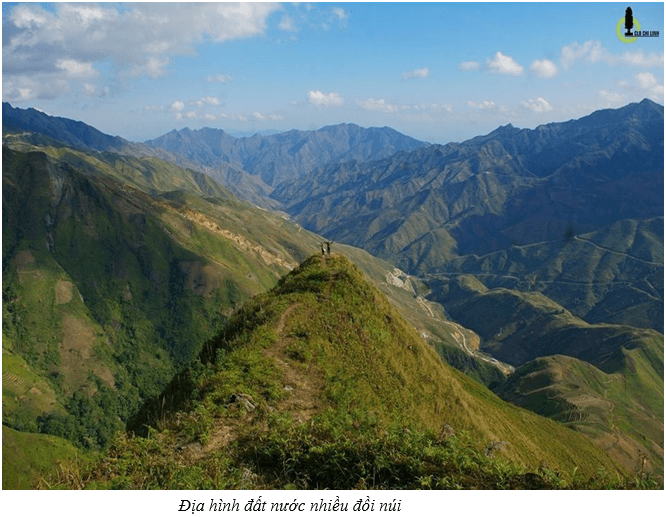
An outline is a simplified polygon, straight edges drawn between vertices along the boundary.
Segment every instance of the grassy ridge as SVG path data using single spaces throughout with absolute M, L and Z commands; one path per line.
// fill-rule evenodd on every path
M 134 423 L 137 430 L 154 428 L 142 438 L 118 436 L 107 455 L 69 486 L 168 488 L 402 488 L 545 488 L 594 486 L 626 483 L 616 474 L 624 471 L 586 438 L 550 420 L 503 402 L 488 389 L 447 366 L 388 302 L 345 257 L 310 257 L 268 293 L 252 299 L 232 317 L 222 333 L 205 346 L 199 362 L 175 378 L 163 395 L 144 408 L 143 419 Z

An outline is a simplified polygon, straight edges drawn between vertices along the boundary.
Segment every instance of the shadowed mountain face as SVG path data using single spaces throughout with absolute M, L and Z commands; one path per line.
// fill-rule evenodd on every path
M 101 151 L 112 150 L 116 151 L 129 147 L 131 143 L 119 137 L 114 137 L 103 133 L 93 127 L 81 122 L 59 117 L 53 117 L 32 108 L 25 110 L 14 108 L 8 103 L 2 102 L 3 129 L 17 131 L 28 131 L 54 139 L 76 148 L 86 148 Z
M 480 256 L 472 255 L 455 258 L 432 270 L 428 277 L 431 282 L 456 278 L 462 275 L 473 275 L 490 288 L 505 288 L 542 293 L 590 323 L 616 323 L 663 331 L 663 217 L 639 220 L 623 220 L 589 233 L 572 236 L 568 238 L 525 245 L 514 245 L 506 249 Z
M 197 356 L 204 342 L 217 333 L 237 304 L 267 289 L 315 248 L 319 239 L 280 217 L 239 201 L 203 174 L 182 170 L 166 162 L 102 153 L 86 153 L 61 146 L 23 152 L 3 147 L 3 423 L 17 432 L 3 432 L 3 465 L 24 465 L 19 474 L 3 476 L 3 488 L 30 488 L 35 473 L 46 474 L 46 469 L 71 455 L 71 445 L 94 450 L 105 446 L 146 398 L 159 393 L 175 373 Z M 37 432 L 66 438 L 71 443 L 31 437 Z

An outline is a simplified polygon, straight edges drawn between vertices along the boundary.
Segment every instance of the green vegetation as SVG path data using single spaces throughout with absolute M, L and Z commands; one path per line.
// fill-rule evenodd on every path
M 2 490 L 33 489 L 39 481 L 43 480 L 59 466 L 63 464 L 87 463 L 91 458 L 79 450 L 66 440 L 52 436 L 18 431 L 3 425 L 2 430 L 2 446 L 3 450 L 2 469 Z
M 469 339 L 469 346 L 473 349 L 472 341 L 478 343 L 478 338 L 473 333 L 451 322 L 441 306 L 426 299 L 431 293 L 431 287 L 421 280 L 397 270 L 390 264 L 379 259 L 360 249 L 336 243 L 334 249 L 340 249 L 375 285 L 408 322 L 416 329 L 449 365 L 487 386 L 506 379 L 506 365 L 498 367 L 498 362 L 485 361 L 472 354 L 462 346 L 467 343 L 460 332 L 466 332 Z M 400 278 L 395 277 L 396 272 L 400 273 Z
M 503 402 L 487 389 L 444 364 L 388 302 L 345 257 L 312 257 L 283 279 L 269 293 L 256 296 L 233 315 L 221 333 L 205 345 L 198 361 L 174 378 L 166 391 L 145 406 L 131 426 L 140 436 L 118 434 L 106 454 L 92 465 L 65 470 L 49 483 L 71 488 L 169 488 L 173 489 L 278 488 L 638 488 L 657 487 L 644 472 L 633 479 L 586 438 L 554 422 Z
M 221 329 L 230 311 L 250 297 L 271 287 L 288 268 L 317 247 L 318 238 L 273 214 L 252 207 L 229 196 L 203 198 L 201 193 L 215 194 L 215 190 L 198 190 L 189 182 L 188 190 L 175 190 L 166 183 L 156 183 L 157 178 L 168 178 L 152 169 L 160 164 L 136 159 L 114 159 L 108 152 L 93 156 L 59 147 L 45 149 L 49 155 L 5 149 L 3 160 L 3 340 L 7 359 L 3 373 L 8 377 L 3 386 L 3 422 L 17 430 L 56 434 L 85 449 L 103 449 L 146 399 L 160 392 L 176 372 L 197 356 L 203 344 Z M 438 333 L 441 317 L 423 319 L 425 313 L 408 292 L 394 289 L 393 300 L 399 300 L 407 313 L 417 315 L 413 324 Z M 358 250 L 350 252 L 381 279 L 391 267 Z M 165 192 L 154 198 L 133 187 L 119 185 L 112 177 L 148 188 L 139 178 L 154 179 L 151 189 Z M 81 166 L 89 175 L 82 174 L 71 165 Z
M 663 216 L 643 219 L 623 219 L 591 232 L 574 236 L 570 238 L 525 245 L 513 245 L 505 249 L 481 256 L 469 255 L 448 260 L 446 271 L 472 275 L 491 288 L 502 287 L 525 292 L 532 291 L 540 292 L 589 323 L 615 323 L 641 328 L 651 328 L 663 333 L 663 227 Z
M 584 361 L 560 355 L 536 359 L 520 367 L 508 380 L 493 387 L 494 391 L 504 399 L 538 413 L 555 419 L 589 436 L 612 456 L 628 468 L 632 468 L 639 464 L 646 470 L 663 476 L 663 381 L 654 364 L 649 359 L 650 353 L 663 353 L 663 343 L 656 340 L 630 350 L 620 349 L 614 355 L 621 358 L 613 373 L 607 373 Z
M 14 429 L 34 432 L 38 431 L 37 419 L 40 415 L 64 410 L 63 406 L 58 402 L 56 392 L 51 386 L 49 382 L 34 372 L 23 358 L 9 351 L 11 345 L 7 337 L 3 337 L 3 354 L 2 358 L 3 370 L 2 380 L 3 402 L 3 422 L 9 422 Z
M 277 242 L 294 240 L 289 249 L 303 253 L 302 246 L 312 246 L 313 236 L 294 238 L 297 228 L 284 225 L 284 220 L 231 198 L 223 192 L 191 182 L 192 195 L 173 195 L 179 177 L 175 173 L 169 196 L 154 198 L 130 186 L 122 186 L 109 177 L 114 166 L 127 173 L 130 163 L 157 179 L 160 161 L 115 160 L 103 153 L 94 157 L 60 148 L 57 153 L 77 155 L 87 163 L 88 176 L 40 152 L 23 153 L 4 148 L 3 161 L 3 423 L 17 430 L 44 433 L 64 437 L 83 449 L 103 449 L 147 398 L 161 392 L 175 373 L 199 354 L 202 344 L 220 331 L 230 311 L 248 298 L 273 286 L 294 260 Z M 272 236 L 265 244 L 272 248 L 266 256 L 243 228 L 255 226 L 262 228 L 255 233 Z M 169 199 L 189 199 L 187 211 Z M 165 181 L 173 171 L 168 167 L 158 176 Z M 214 203 L 197 196 L 219 194 Z M 240 243 L 235 239 L 234 231 L 244 232 Z M 7 460 L 16 453 L 6 448 L 4 456 Z M 211 224 L 228 232 L 211 231 Z M 181 171 L 185 176 L 200 180 L 198 176 Z M 265 261 L 281 255 L 283 260 Z
M 519 368 L 504 382 L 500 379 L 490 385 L 503 399 L 564 423 L 590 437 L 629 469 L 633 468 L 643 456 L 647 458 L 646 467 L 663 476 L 663 335 L 653 330 L 606 324 L 588 324 L 541 293 L 523 293 L 503 288 L 487 289 L 469 275 L 452 280 L 437 279 L 433 288 L 452 316 L 463 325 L 479 334 L 483 340 L 483 350 Z M 492 318 L 482 316 L 493 313 Z
M 270 432 L 259 435 L 246 433 L 236 441 L 193 462 L 185 459 L 188 454 L 171 434 L 164 432 L 148 438 L 129 438 L 125 435 L 118 435 L 104 457 L 93 463 L 73 462 L 62 466 L 57 475 L 40 483 L 42 488 L 89 489 L 170 489 L 174 490 L 213 489 L 340 489 L 586 489 L 660 489 L 659 483 L 646 473 L 638 473 L 631 477 L 622 477 L 600 468 L 594 476 L 584 477 L 575 470 L 568 477 L 544 464 L 532 471 L 492 455 L 494 443 L 480 449 L 464 432 L 459 436 L 445 437 L 403 426 L 396 426 L 377 435 L 376 431 L 349 430 L 329 420 L 320 419 L 306 424 L 275 423 Z

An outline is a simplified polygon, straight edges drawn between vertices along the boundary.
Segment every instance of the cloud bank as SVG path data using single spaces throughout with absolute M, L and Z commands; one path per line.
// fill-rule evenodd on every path
M 162 77 L 168 72 L 174 56 L 195 54 L 198 43 L 206 39 L 218 42 L 255 37 L 265 33 L 268 16 L 281 7 L 277 4 L 244 3 L 240 4 L 220 3 L 172 3 L 167 11 L 161 3 L 102 4 L 98 5 L 55 3 L 53 12 L 36 4 L 18 4 L 3 20 L 3 96 L 7 100 L 29 100 L 35 98 L 53 98 L 67 93 L 71 86 L 70 81 L 85 80 L 92 86 L 91 81 L 100 77 L 99 68 L 130 77 L 147 76 L 154 79 Z M 220 75 L 209 78 L 226 83 L 225 77 Z

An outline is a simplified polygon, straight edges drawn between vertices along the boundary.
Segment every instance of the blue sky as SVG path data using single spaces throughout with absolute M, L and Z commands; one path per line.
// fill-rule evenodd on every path
M 155 138 L 173 129 L 215 127 L 234 133 L 271 130 L 310 129 L 345 122 L 368 126 L 389 126 L 411 136 L 436 143 L 465 140 L 510 122 L 520 128 L 580 117 L 600 108 L 617 107 L 648 98 L 664 104 L 664 3 L 453 3 L 248 3 L 167 3 L 39 4 L 3 3 L 3 100 L 17 107 L 34 107 L 50 114 L 81 120 L 105 132 L 135 141 Z M 615 30 L 629 4 L 642 30 L 659 31 L 659 37 L 622 41 Z

